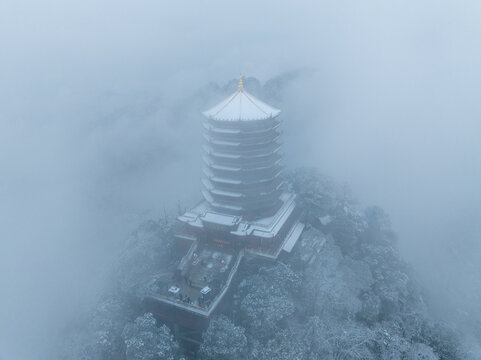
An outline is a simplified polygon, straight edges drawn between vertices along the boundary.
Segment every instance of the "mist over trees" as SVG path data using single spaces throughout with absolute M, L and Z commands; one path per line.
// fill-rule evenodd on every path
M 479 141 L 481 110 L 479 99 L 481 79 L 481 4 L 480 0 L 438 1 L 288 1 L 198 2 L 166 1 L 46 1 L 3 0 L 0 5 L 0 284 L 0 359 L 53 359 L 66 323 L 77 323 L 97 290 L 106 288 L 102 266 L 122 250 L 121 240 L 147 218 L 158 219 L 162 213 L 171 214 L 196 202 L 198 197 L 199 133 L 199 112 L 214 103 L 228 80 L 242 74 L 260 79 L 247 84 L 259 97 L 281 107 L 283 121 L 287 168 L 315 167 L 342 183 L 347 181 L 362 204 L 378 204 L 390 214 L 402 258 L 412 264 L 426 293 L 423 298 L 434 315 L 470 334 L 472 349 L 480 349 L 481 233 L 481 162 Z M 323 218 L 322 222 L 347 227 L 339 239 L 353 255 L 357 250 L 351 236 L 357 231 L 352 219 Z M 364 313 L 375 317 L 382 303 L 369 292 Z M 310 70 L 309 76 L 300 76 L 287 83 L 276 76 L 298 68 Z M 141 285 L 131 296 L 134 303 L 154 282 Z M 272 92 L 264 91 L 264 82 L 270 82 Z M 134 278 L 123 279 L 124 290 Z M 372 281 L 378 276 L 370 269 Z M 395 271 L 389 277 L 400 278 Z
M 347 182 L 363 204 L 378 204 L 390 214 L 393 227 L 399 235 L 398 251 L 417 271 L 432 312 L 471 335 L 471 347 L 479 349 L 480 320 L 481 194 L 481 162 L 479 141 L 481 110 L 479 103 L 481 76 L 481 4 L 478 0 L 442 1 L 307 1 L 300 4 L 289 1 L 198 2 L 166 1 L 119 2 L 115 1 L 3 0 L 0 7 L 0 290 L 0 358 L 51 358 L 66 323 L 75 322 L 99 288 L 105 288 L 101 266 L 122 251 L 121 240 L 141 222 L 194 204 L 198 197 L 199 132 L 199 114 L 235 83 L 225 81 L 240 74 L 258 77 L 247 84 L 257 96 L 283 109 L 286 166 L 291 169 L 306 166 L 318 168 L 341 183 Z M 352 257 L 358 250 L 352 240 L 358 230 L 354 219 L 323 217 L 321 222 L 344 228 L 336 240 Z M 156 286 L 154 282 L 138 286 L 132 300 Z M 379 300 L 368 294 L 370 312 L 376 315 Z M 307 77 L 289 71 L 309 68 Z M 126 290 L 135 275 L 122 281 Z M 147 267 L 135 271 L 148 273 Z
M 204 359 L 422 359 L 476 359 L 479 354 L 480 330 L 479 316 L 471 316 L 477 297 L 476 286 L 461 297 L 470 307 L 462 307 L 454 314 L 448 306 L 449 322 L 439 316 L 439 307 L 431 292 L 424 289 L 416 274 L 401 258 L 396 237 L 388 214 L 379 206 L 362 208 L 347 186 L 328 179 L 314 170 L 291 168 L 286 177 L 290 187 L 298 196 L 308 227 L 289 259 L 274 265 L 247 262 L 243 264 L 229 311 L 214 318 L 204 335 L 203 342 L 195 358 Z M 171 331 L 145 312 L 142 301 L 145 295 L 157 291 L 156 275 L 175 266 L 172 250 L 172 226 L 176 208 L 181 211 L 197 199 L 196 183 L 184 187 L 189 194 L 180 201 L 170 199 L 166 210 L 162 203 L 154 211 L 135 214 L 127 220 L 131 225 L 156 213 L 152 220 L 144 220 L 120 246 L 120 238 L 110 239 L 112 260 L 107 266 L 100 293 L 91 304 L 87 312 L 81 307 L 75 317 L 62 327 L 60 351 L 62 359 L 180 359 L 186 355 L 173 337 Z M 166 169 L 191 150 L 187 145 L 198 146 L 200 128 L 190 128 L 201 110 L 235 90 L 238 83 L 233 79 L 224 84 L 211 83 L 167 106 L 166 99 L 152 99 L 122 108 L 106 117 L 108 123 L 140 121 L 140 134 L 149 129 L 148 124 L 158 116 L 168 117 L 176 130 L 147 136 L 145 148 L 137 148 L 135 140 L 128 144 L 129 157 L 121 161 L 117 159 L 116 145 L 104 144 L 105 158 L 98 160 L 97 165 L 107 165 L 98 180 L 101 186 L 108 187 L 113 177 L 121 178 L 123 185 L 106 193 L 102 201 L 108 210 L 112 204 L 120 203 L 122 189 L 135 182 L 145 187 L 152 172 L 145 170 L 158 162 Z M 244 81 L 246 88 L 260 98 L 290 112 L 285 91 L 302 78 L 313 76 L 310 70 L 297 70 L 274 78 L 263 84 L 256 78 L 246 77 Z M 181 177 L 181 172 L 172 171 L 168 175 L 184 185 L 195 181 L 191 176 Z M 294 124 L 285 123 L 287 142 L 295 143 L 295 139 L 289 137 Z M 454 255 L 462 259 L 465 251 L 458 248 Z M 119 134 L 111 136 L 114 144 L 122 140 Z M 198 164 L 196 157 L 189 154 L 194 169 Z M 153 196 L 151 191 L 140 191 L 141 197 Z M 476 284 L 478 279 L 473 275 L 472 284 Z
M 429 296 L 418 282 L 415 274 L 400 257 L 396 236 L 387 213 L 380 206 L 361 207 L 347 186 L 341 185 L 310 169 L 296 169 L 286 173 L 289 188 L 298 195 L 299 206 L 304 210 L 307 228 L 289 259 L 272 265 L 245 261 L 240 270 L 228 311 L 213 318 L 203 337 L 203 342 L 194 358 L 203 359 L 428 359 L 474 359 L 477 355 L 467 341 L 467 334 L 437 319 L 430 310 Z M 172 249 L 172 226 L 174 214 L 167 212 L 158 220 L 147 220 L 130 236 L 114 262 L 110 286 L 92 307 L 90 319 L 72 328 L 66 339 L 65 359 L 87 358 L 110 359 L 156 359 L 189 357 L 179 346 L 168 328 L 155 322 L 142 305 L 143 296 L 156 291 L 156 276 L 175 265 Z M 236 81 L 232 80 L 223 86 L 211 83 L 179 106 L 177 119 L 181 122 L 190 115 L 189 104 L 198 111 L 204 103 L 214 102 L 236 89 Z M 254 94 L 276 105 L 282 105 L 282 87 L 307 73 L 296 71 L 276 78 L 262 86 L 257 79 L 247 77 L 244 82 Z
M 114 285 L 93 305 L 90 320 L 73 328 L 66 338 L 65 359 L 143 360 L 192 358 L 205 360 L 244 359 L 395 359 L 403 360 L 440 359 L 475 359 L 478 355 L 465 343 L 465 334 L 446 323 L 438 321 L 431 316 L 424 292 L 412 270 L 400 258 L 388 215 L 379 207 L 361 208 L 345 186 L 340 186 L 312 169 L 297 169 L 287 174 L 288 185 L 299 195 L 299 203 L 304 211 L 307 228 L 289 258 L 271 264 L 245 259 L 236 277 L 234 293 L 224 313 L 216 315 L 203 335 L 203 341 L 196 355 L 184 354 L 167 327 L 156 323 L 152 315 L 146 313 L 141 300 L 144 293 L 155 292 L 155 276 L 174 264 L 169 254 L 172 242 L 171 220 L 165 219 L 147 221 L 126 241 L 124 249 L 113 269 Z

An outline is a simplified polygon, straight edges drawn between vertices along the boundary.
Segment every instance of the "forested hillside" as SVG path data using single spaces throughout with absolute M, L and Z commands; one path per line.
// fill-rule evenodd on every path
M 338 185 L 312 170 L 298 169 L 285 176 L 290 189 L 297 193 L 299 205 L 305 212 L 306 229 L 290 257 L 274 264 L 245 259 L 236 279 L 234 294 L 225 312 L 213 318 L 203 338 L 203 342 L 195 359 L 435 359 L 464 359 L 475 358 L 463 347 L 461 334 L 430 317 L 429 304 L 409 267 L 404 263 L 397 252 L 396 239 L 387 214 L 379 207 L 360 208 L 346 187 Z M 146 221 L 131 235 L 111 271 L 110 287 L 93 306 L 88 318 L 70 327 L 66 333 L 64 359 L 145 360 L 187 358 L 166 326 L 157 323 L 151 314 L 146 313 L 142 302 L 143 296 L 156 288 L 156 276 L 175 264 L 172 249 L 172 218 Z

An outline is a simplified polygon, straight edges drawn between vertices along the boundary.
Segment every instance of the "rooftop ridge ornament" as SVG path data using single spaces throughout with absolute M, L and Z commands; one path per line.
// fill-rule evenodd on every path
M 266 104 L 249 93 L 244 89 L 243 78 L 241 74 L 238 79 L 238 89 L 230 96 L 220 103 L 203 113 L 207 118 L 217 121 L 250 121 L 265 120 L 279 116 L 280 110 Z

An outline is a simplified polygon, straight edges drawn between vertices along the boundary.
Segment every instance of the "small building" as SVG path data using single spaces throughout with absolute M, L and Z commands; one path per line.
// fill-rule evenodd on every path
M 175 236 L 176 248 L 183 255 L 174 275 L 164 278 L 161 292 L 146 299 L 149 310 L 162 320 L 183 329 L 181 338 L 195 343 L 201 340 L 197 331 L 203 329 L 228 290 L 244 255 L 248 254 L 272 261 L 276 260 L 283 251 L 289 253 L 301 235 L 304 225 L 299 221 L 300 211 L 296 204 L 296 195 L 285 191 L 282 176 L 279 110 L 268 105 L 247 92 L 240 77 L 237 91 L 219 104 L 204 113 L 203 125 L 205 142 L 203 146 L 203 200 L 179 217 Z

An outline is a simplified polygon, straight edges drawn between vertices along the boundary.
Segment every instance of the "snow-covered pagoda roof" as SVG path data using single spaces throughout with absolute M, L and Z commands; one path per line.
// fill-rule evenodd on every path
M 246 91 L 243 86 L 242 77 L 240 77 L 239 80 L 238 90 L 233 94 L 219 104 L 208 110 L 203 113 L 207 118 L 224 121 L 243 121 L 262 120 L 277 116 L 280 112 L 280 110 L 266 104 Z

